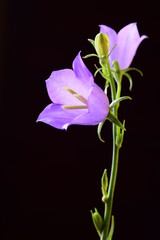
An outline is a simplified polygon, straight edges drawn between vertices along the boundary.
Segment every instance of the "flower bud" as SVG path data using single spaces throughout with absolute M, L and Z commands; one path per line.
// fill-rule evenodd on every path
M 106 195 L 107 193 L 108 183 L 107 170 L 105 169 L 102 176 L 101 181 L 101 185 L 102 195 Z
M 92 217 L 93 222 L 99 236 L 101 237 L 102 230 L 103 228 L 103 220 L 101 216 L 97 210 L 96 207 L 94 212 L 91 211 Z
M 107 34 L 100 33 L 96 35 L 95 40 L 95 48 L 99 58 L 101 59 L 106 58 L 109 52 L 109 39 Z

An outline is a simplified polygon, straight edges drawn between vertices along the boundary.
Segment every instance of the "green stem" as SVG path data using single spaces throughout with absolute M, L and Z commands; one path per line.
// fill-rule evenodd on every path
M 114 99 L 115 101 L 116 95 L 116 89 L 115 84 L 111 71 L 109 63 L 109 62 L 108 60 L 106 65 L 102 65 L 102 68 L 103 74 L 107 81 L 109 79 L 111 87 L 112 102 Z
M 101 238 L 101 240 L 107 240 L 107 239 L 109 232 L 111 220 L 112 210 L 114 193 L 115 189 L 117 175 L 118 167 L 119 152 L 119 148 L 116 144 L 116 140 L 117 134 L 119 134 L 117 127 L 115 124 L 112 124 L 113 144 L 112 161 L 112 165 L 110 177 L 109 185 L 106 203 L 105 202 L 104 221 L 104 226 Z M 109 78 L 110 82 L 111 89 L 112 101 L 116 99 L 118 93 L 119 97 L 120 96 L 121 88 L 117 89 L 117 94 L 116 93 L 116 89 L 115 82 L 112 75 L 110 67 L 109 62 L 108 62 L 106 67 L 102 66 L 104 75 L 106 75 L 106 78 Z M 116 118 L 118 115 L 118 109 L 116 106 L 113 108 L 113 112 Z
M 112 211 L 113 201 L 114 193 L 116 182 L 118 167 L 119 152 L 119 148 L 114 143 L 113 149 L 113 153 L 112 166 L 110 178 L 108 194 L 107 200 L 105 204 L 104 221 L 104 228 L 102 233 L 101 240 L 107 240 L 107 239 L 109 232 L 111 219 Z

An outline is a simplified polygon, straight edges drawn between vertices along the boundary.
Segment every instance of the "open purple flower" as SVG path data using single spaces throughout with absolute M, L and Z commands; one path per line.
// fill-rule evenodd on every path
M 112 67 L 112 64 L 115 59 L 119 64 L 120 70 L 125 69 L 129 67 L 136 53 L 136 51 L 139 45 L 147 36 L 144 35 L 140 37 L 136 23 L 132 23 L 122 28 L 118 33 L 118 34 L 111 28 L 107 26 L 103 25 L 100 25 L 100 32 L 105 33 L 103 34 L 108 34 L 109 39 L 110 43 L 110 47 L 109 51 L 111 52 L 110 57 L 109 55 L 109 60 Z M 112 52 L 110 51 L 114 48 L 114 50 Z M 114 47 L 116 45 L 115 49 Z
M 49 104 L 40 114 L 37 120 L 43 122 L 52 126 L 59 129 L 67 129 L 68 126 L 72 124 L 87 125 L 97 125 L 107 117 L 109 110 L 109 102 L 107 97 L 103 91 L 100 87 L 94 83 L 94 79 L 92 75 L 83 62 L 79 53 L 76 57 L 73 62 L 73 69 L 68 69 L 53 71 L 50 77 L 46 81 L 46 85 L 49 97 L 53 103 Z

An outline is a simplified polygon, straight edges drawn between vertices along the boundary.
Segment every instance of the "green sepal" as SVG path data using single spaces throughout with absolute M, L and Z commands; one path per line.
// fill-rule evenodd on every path
M 99 68 L 95 65 L 97 64 L 94 65 L 97 70 L 95 71 L 94 76 L 95 78 L 98 72 L 99 73 L 100 73 L 102 77 L 106 80 L 106 77 L 104 76 L 102 72 L 102 68 L 101 67 Z
M 113 235 L 114 231 L 114 216 L 112 214 L 111 226 L 109 234 L 107 238 L 107 240 L 112 240 Z
M 98 57 L 98 55 L 96 54 L 88 54 L 82 57 L 85 59 L 92 57 Z
M 88 39 L 88 40 L 93 46 L 95 49 L 95 41 L 92 39 Z
M 108 186 L 108 180 L 107 173 L 107 169 L 105 169 L 102 176 L 101 181 L 101 187 L 102 195 L 105 195 L 106 197 Z
M 143 72 L 139 69 L 135 68 L 128 68 L 123 70 L 124 72 L 133 71 L 134 71 L 138 72 L 141 76 L 143 76 Z
M 94 213 L 92 210 L 91 212 L 93 223 L 97 232 L 100 237 L 101 237 L 102 232 L 103 228 L 104 222 L 101 216 L 96 208 L 95 207 Z
M 122 69 L 122 74 L 128 78 L 130 85 L 129 90 L 131 91 L 133 86 L 133 82 L 132 78 L 128 72 L 130 71 L 134 71 L 138 72 L 142 77 L 143 75 L 142 71 L 136 68 L 128 68 L 123 70 Z
M 129 89 L 131 91 L 133 86 L 133 82 L 132 78 L 129 73 L 124 73 L 122 74 L 128 78 L 130 84 Z
M 110 122 L 114 123 L 114 124 L 122 129 L 126 130 L 123 125 L 119 120 L 118 118 L 113 115 L 112 111 L 111 110 L 108 114 L 107 118 Z
M 100 73 L 102 76 L 102 68 L 98 68 L 95 64 L 96 69 L 97 69 L 94 74 L 94 77 L 96 77 L 97 73 L 101 72 Z M 103 75 L 103 77 L 104 77 L 104 76 Z
M 119 103 L 124 100 L 128 100 L 126 99 L 132 100 L 132 98 L 128 96 L 122 96 L 124 97 L 120 97 L 116 99 L 111 103 L 109 107 L 111 108 L 109 109 L 111 109 L 117 105 Z
M 101 131 L 104 124 L 107 119 L 105 119 L 105 120 L 99 123 L 98 126 L 97 130 L 98 136 L 100 140 L 100 141 L 104 143 L 105 142 L 102 138 L 101 135 Z

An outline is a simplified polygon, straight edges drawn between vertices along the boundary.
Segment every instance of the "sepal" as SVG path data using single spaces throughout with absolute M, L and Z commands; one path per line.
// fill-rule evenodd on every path
M 102 71 L 102 67 L 99 68 L 95 65 L 97 64 L 93 65 L 96 67 L 96 70 L 94 74 L 94 77 L 96 77 L 97 73 L 100 73 L 102 77 L 106 80 L 106 78 L 103 73 Z
M 131 91 L 133 86 L 133 82 L 132 78 L 129 73 L 126 72 L 122 74 L 129 80 L 129 85 L 130 83 L 129 87 L 130 92 Z
M 104 223 L 102 218 L 97 209 L 95 207 L 94 213 L 92 210 L 91 212 L 93 223 L 97 232 L 100 237 L 101 237 L 102 232 Z
M 136 68 L 133 67 L 132 69 L 132 67 L 130 68 L 125 69 L 121 72 L 125 71 L 124 72 L 132 71 L 136 71 L 137 72 L 143 77 L 143 73 L 140 69 Z
M 124 69 L 122 72 L 122 74 L 128 78 L 130 85 L 129 90 L 131 91 L 133 86 L 133 82 L 132 78 L 128 72 L 131 71 L 137 71 L 142 77 L 143 75 L 142 71 L 136 68 L 126 68 L 128 69 Z
M 99 69 L 96 65 L 97 64 L 93 65 L 96 67 L 96 70 L 94 74 L 94 77 L 96 77 L 97 73 L 101 72 L 100 73 L 102 77 L 103 76 L 104 79 L 105 77 L 103 75 L 101 66 Z

